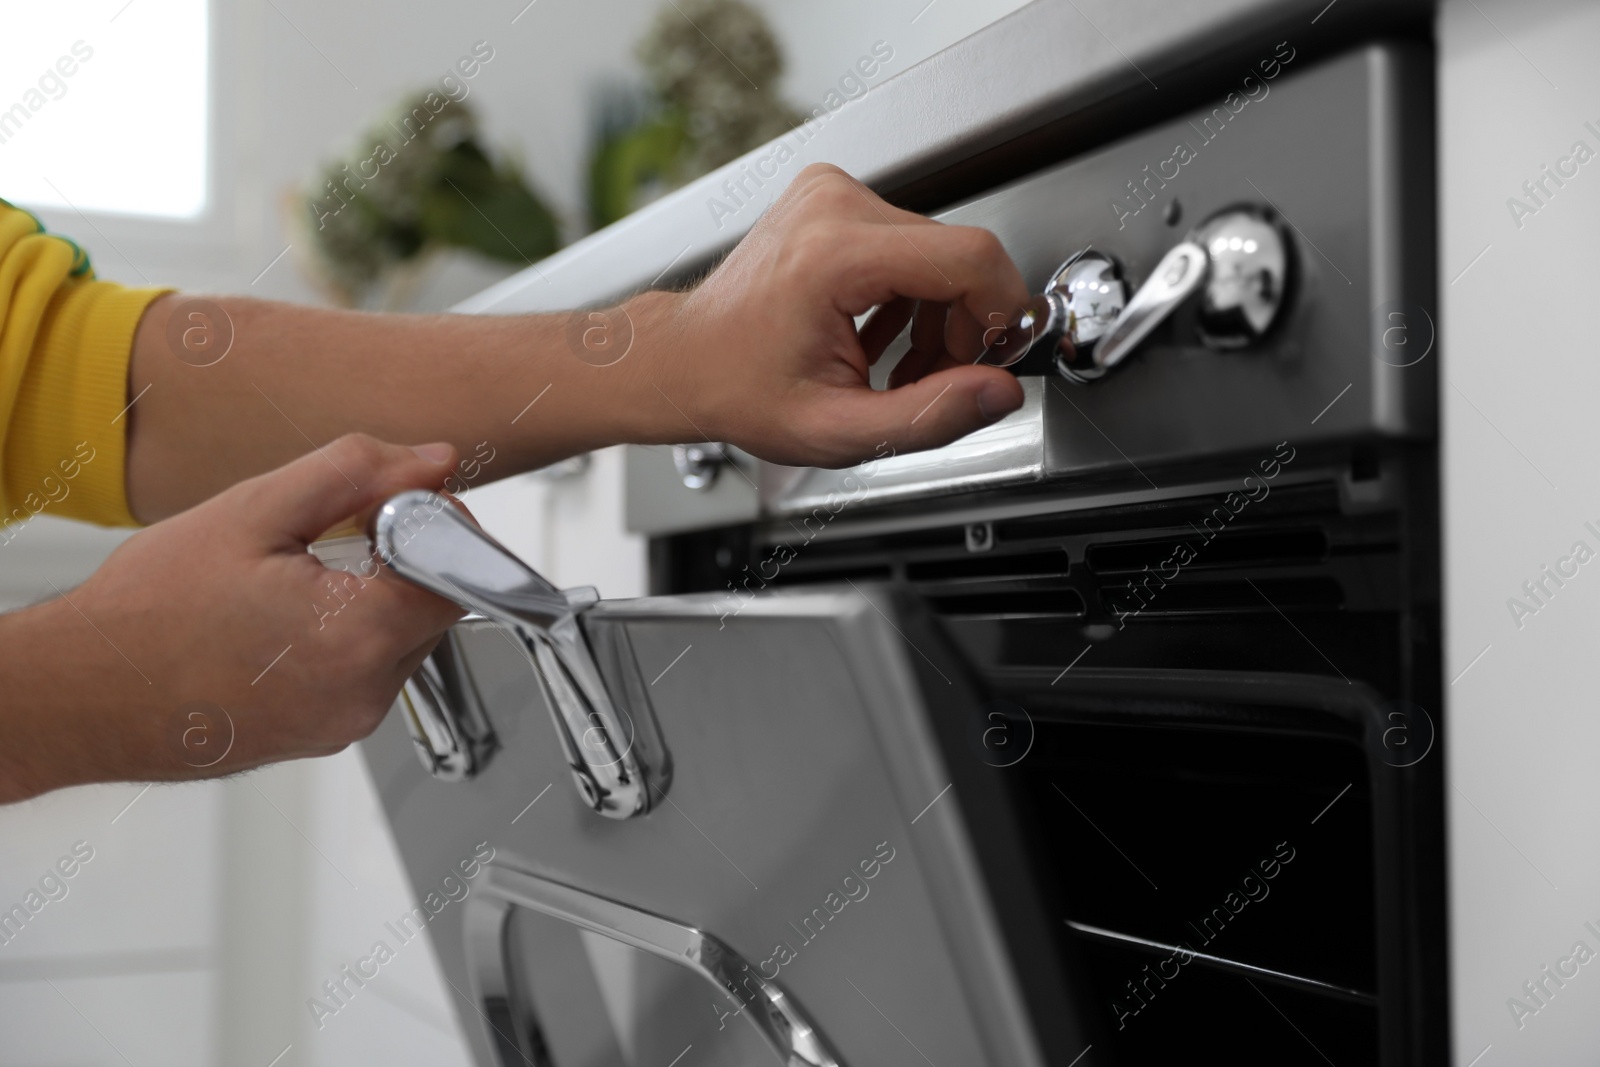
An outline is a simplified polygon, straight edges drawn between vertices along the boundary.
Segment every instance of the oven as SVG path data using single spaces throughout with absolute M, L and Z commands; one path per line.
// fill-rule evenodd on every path
M 886 454 L 843 472 L 777 467 L 711 441 L 629 451 L 624 482 L 629 526 L 649 536 L 650 596 L 621 602 L 551 586 L 504 549 L 418 498 L 393 505 L 380 529 L 402 573 L 473 608 L 364 749 L 420 897 L 453 871 L 465 891 L 422 916 L 484 1067 L 678 1064 L 1151 1064 L 1198 1056 L 1239 1062 L 1441 1064 L 1449 1049 L 1437 394 L 1434 51 L 1407 9 L 1389 9 L 1361 39 L 1283 35 L 1274 6 L 1214 4 L 1174 15 L 1170 45 L 1228 39 L 1213 63 L 1169 49 L 1162 107 L 1131 103 L 1130 72 L 1050 89 L 1055 115 L 1021 106 L 1047 94 L 1018 73 L 1012 101 L 993 85 L 970 134 L 933 152 L 892 145 L 862 176 L 903 204 L 997 232 L 1041 298 L 1037 341 L 1015 365 L 1027 402 L 1004 420 L 932 454 Z M 1038 3 L 880 89 L 889 105 L 977 80 L 1006 54 L 1081 28 L 1065 5 Z M 623 234 L 667 259 L 699 225 L 693 188 L 647 212 Z M 592 252 L 554 264 L 552 300 L 614 297 Z M 1056 359 L 1050 329 L 1081 331 L 1078 358 Z M 481 311 L 531 306 L 504 290 L 473 306 Z M 711 242 L 679 270 L 697 270 L 717 253 Z M 874 129 L 874 89 L 855 124 Z

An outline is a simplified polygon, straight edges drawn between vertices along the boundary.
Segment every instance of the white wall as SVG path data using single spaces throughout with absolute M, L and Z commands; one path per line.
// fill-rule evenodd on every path
M 77 841 L 88 841 L 95 855 L 11 945 L 0 945 L 0 1057 L 8 1064 L 329 1065 L 372 1062 L 442 1066 L 464 1063 L 452 1000 L 425 945 L 413 944 L 318 1031 L 304 1003 L 337 968 L 367 951 L 383 920 L 405 910 L 409 895 L 373 791 L 354 751 L 336 757 L 282 766 L 230 781 L 177 787 L 103 786 L 71 790 L 0 810 L 0 905 L 10 907 Z M 481 39 L 496 53 L 471 86 L 492 143 L 518 149 L 529 173 L 576 236 L 581 217 L 591 94 L 604 80 L 628 75 L 632 47 L 660 0 L 555 0 L 363 5 L 292 0 L 233 0 L 214 5 L 215 135 L 214 212 L 195 226 L 46 213 L 47 224 L 86 245 L 103 277 L 311 302 L 318 294 L 295 273 L 293 251 L 266 270 L 293 237 L 283 215 L 283 196 L 308 180 L 319 160 L 338 154 L 400 93 L 434 77 Z M 620 456 L 604 452 L 585 476 L 558 483 L 528 477 L 471 493 L 470 504 L 490 529 L 560 584 L 596 584 L 606 596 L 638 595 L 644 588 L 643 545 L 621 532 Z M 807 111 L 879 39 L 896 51 L 888 72 L 897 72 L 1021 5 L 1020 0 L 909 0 L 876 3 L 761 1 L 790 51 L 786 95 Z M 122 536 L 41 518 L 0 551 L 0 608 L 28 603 L 87 574 Z M 500 268 L 455 264 L 426 294 L 430 306 L 445 306 L 499 276 Z M 84 5 L 100 48 L 116 47 L 116 20 L 138 19 L 144 0 L 123 6 Z M 118 159 L 107 166 L 160 166 L 160 159 Z M 160 101 L 151 101 L 149 121 L 160 122 Z M 85 84 L 76 103 L 93 106 Z
M 1441 330 L 1446 602 L 1451 962 L 1455 1064 L 1593 1065 L 1600 1057 L 1600 966 L 1573 961 L 1575 944 L 1600 952 L 1600 775 L 1600 715 L 1596 715 L 1597 565 L 1572 562 L 1574 543 L 1600 548 L 1587 523 L 1600 527 L 1600 467 L 1594 460 L 1595 405 L 1600 389 L 1594 332 L 1595 237 L 1600 228 L 1600 68 L 1594 62 L 1600 8 L 1558 0 L 1450 0 L 1440 11 Z M 1540 207 L 1522 187 L 1570 154 L 1579 140 L 1590 149 L 1589 163 L 1568 163 L 1562 185 L 1546 179 Z M 1543 572 L 1565 557 L 1560 587 Z M 1546 592 L 1535 602 L 1523 584 L 1542 581 Z M 1537 210 L 1519 218 L 1510 210 L 1513 199 Z M 1537 612 L 1514 618 L 1513 599 Z M 1545 991 L 1530 996 L 1523 983 L 1542 983 Z

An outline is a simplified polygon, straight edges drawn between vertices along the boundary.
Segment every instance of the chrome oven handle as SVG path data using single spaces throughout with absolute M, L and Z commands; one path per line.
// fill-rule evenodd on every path
M 633 744 L 635 724 L 623 716 L 608 691 L 578 619 L 597 599 L 593 589 L 560 591 L 486 533 L 438 493 L 414 490 L 392 497 L 372 515 L 371 538 L 380 560 L 402 578 L 483 616 L 513 634 L 538 671 L 564 755 L 585 804 L 602 815 L 620 819 L 648 812 L 652 804 L 649 782 Z
M 519 1014 L 531 1014 L 531 1006 L 521 1003 L 505 961 L 504 925 L 514 907 L 526 908 L 652 954 L 693 972 L 717 990 L 734 1014 L 743 1014 L 786 1067 L 841 1067 L 841 1062 L 806 1011 L 776 983 L 766 978 L 733 948 L 712 933 L 567 885 L 491 863 L 484 866 L 466 914 L 469 971 L 477 1002 L 493 1010 L 485 1013 L 485 1019 L 510 1019 Z M 508 1034 L 491 1022 L 490 1042 L 504 1048 L 528 1025 L 525 1019 Z
M 425 767 L 438 779 L 455 782 L 470 780 L 482 770 L 501 746 L 463 658 L 456 629 L 450 630 L 404 685 L 395 703 L 403 717 Z

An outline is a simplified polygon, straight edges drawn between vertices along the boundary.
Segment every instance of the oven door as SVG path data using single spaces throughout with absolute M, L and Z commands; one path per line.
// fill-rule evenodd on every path
M 603 810 L 552 714 L 560 666 L 530 653 L 515 629 L 482 620 L 461 623 L 364 749 L 420 904 L 413 917 L 431 935 L 479 1064 L 575 1067 L 740 1064 L 1035 1064 L 1072 1062 L 1092 1041 L 1063 1010 L 1071 1001 L 1044 909 L 1024 871 L 1000 768 L 1010 760 L 1008 725 L 987 707 L 964 662 L 915 604 L 882 590 L 841 586 L 822 591 L 581 602 L 581 632 L 623 727 L 608 738 L 600 717 L 577 745 L 623 750 L 645 795 L 635 811 Z

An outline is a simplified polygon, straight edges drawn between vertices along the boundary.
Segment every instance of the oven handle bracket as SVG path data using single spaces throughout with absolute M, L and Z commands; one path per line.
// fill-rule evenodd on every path
M 438 493 L 412 489 L 391 498 L 372 515 L 370 537 L 380 560 L 399 576 L 491 621 L 511 636 L 536 668 L 563 752 L 584 805 L 609 818 L 624 819 L 647 813 L 666 784 L 659 774 L 652 778 L 635 742 L 642 726 L 613 700 L 581 626 L 581 615 L 599 599 L 593 587 L 560 591 Z

